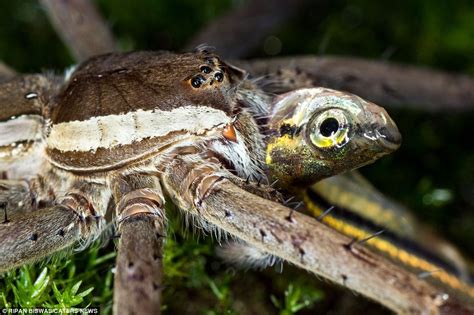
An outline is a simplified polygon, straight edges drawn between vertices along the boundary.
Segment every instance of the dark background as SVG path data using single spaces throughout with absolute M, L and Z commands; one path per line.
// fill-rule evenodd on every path
M 443 1 L 439 0 L 385 1 L 356 0 L 352 1 L 332 1 L 308 6 L 294 18 L 277 28 L 246 57 L 263 57 L 301 54 L 354 56 L 380 60 L 395 61 L 474 75 L 474 5 L 472 1 Z M 447 109 L 439 113 L 388 108 L 403 136 L 403 145 L 399 151 L 362 170 L 377 188 L 408 207 L 423 221 L 458 246 L 467 257 L 474 257 L 474 170 L 473 111 L 461 114 L 453 113 Z M 381 309 L 358 300 L 354 304 L 352 295 L 337 291 L 303 273 L 286 266 L 282 275 L 273 269 L 262 272 L 238 272 L 223 265 L 213 255 L 212 242 L 184 236 L 177 223 L 171 223 L 177 227 L 167 243 L 167 287 L 164 291 L 166 309 L 171 313 L 195 310 L 199 314 L 276 313 L 279 309 L 271 299 L 280 301 L 280 312 L 291 311 L 285 308 L 284 290 L 299 302 L 309 301 L 312 307 L 303 309 L 300 313 L 341 313 L 346 309 L 344 303 L 350 305 L 351 312 L 380 313 Z M 96 2 L 102 14 L 106 18 L 124 50 L 162 49 L 180 51 L 198 30 L 215 18 L 246 2 L 244 1 L 154 1 L 150 0 L 124 1 L 101 0 Z M 20 72 L 60 71 L 74 63 L 71 55 L 51 27 L 43 9 L 36 1 L 0 1 L 0 59 Z M 91 261 L 110 252 L 114 246 L 109 244 L 106 248 L 92 250 L 92 257 L 75 257 L 69 262 L 59 261 L 55 278 L 60 287 L 76 279 L 84 279 L 83 288 L 94 286 L 94 292 L 86 297 L 84 303 L 101 304 L 108 310 L 111 292 L 110 287 L 103 279 L 113 266 L 113 258 L 95 266 Z M 5 300 L 16 303 L 10 287 L 19 275 L 14 274 L 0 285 Z M 70 279 L 61 279 L 72 264 L 77 270 Z M 34 268 L 29 271 L 33 278 L 37 273 Z M 52 292 L 45 300 L 54 299 Z M 291 283 L 293 290 L 288 291 Z

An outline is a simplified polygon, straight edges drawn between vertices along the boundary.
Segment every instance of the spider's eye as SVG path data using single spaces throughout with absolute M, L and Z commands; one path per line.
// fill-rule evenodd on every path
M 337 132 L 339 128 L 339 123 L 337 120 L 337 119 L 330 117 L 331 118 L 327 118 L 321 123 L 320 127 L 320 131 L 321 135 L 325 137 L 329 137 L 333 134 Z
M 204 74 L 209 74 L 212 70 L 210 67 L 206 66 L 201 66 L 200 68 L 201 72 L 206 73 Z
M 313 145 L 321 149 L 328 149 L 336 146 L 338 147 L 342 146 L 348 142 L 349 127 L 348 122 L 347 113 L 340 109 L 333 108 L 328 110 L 316 113 L 314 117 L 308 122 L 309 130 L 309 137 Z
M 224 78 L 224 76 L 222 72 L 218 72 L 214 75 L 215 78 L 218 82 L 222 82 Z
M 191 79 L 191 84 L 194 88 L 198 88 L 205 82 L 205 78 L 199 74 Z

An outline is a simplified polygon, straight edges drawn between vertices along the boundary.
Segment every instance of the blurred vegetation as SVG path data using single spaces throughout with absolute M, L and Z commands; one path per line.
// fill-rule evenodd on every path
M 322 6 L 313 5 L 275 32 L 253 51 L 250 57 L 297 54 L 336 54 L 402 62 L 474 75 L 474 3 L 470 0 L 448 1 L 432 0 L 391 1 L 343 0 L 328 2 Z M 388 109 L 404 136 L 404 143 L 398 152 L 364 169 L 363 173 L 379 188 L 414 211 L 417 216 L 460 247 L 467 256 L 474 257 L 474 142 L 471 138 L 474 113 L 455 114 L 447 112 L 436 114 L 400 109 Z M 167 274 L 163 308 L 169 313 L 228 314 L 305 314 L 324 313 L 328 310 L 341 315 L 348 306 L 352 313 L 379 314 L 381 309 L 365 301 L 352 302 L 355 298 L 310 277 L 286 265 L 282 273 L 277 269 L 241 272 L 225 265 L 213 255 L 214 244 L 211 239 L 188 236 L 173 217 L 171 231 L 166 243 L 165 264 Z M 61 307 L 99 305 L 106 314 L 111 310 L 113 254 L 114 243 L 102 248 L 95 247 L 83 253 L 7 273 L 0 281 L 0 305 Z M 158 49 L 179 50 L 205 24 L 243 2 L 226 0 L 200 1 L 155 1 L 151 0 L 123 1 L 101 0 L 96 2 L 124 49 Z M 0 1 L 0 10 L 3 16 L 0 32 L 0 59 L 21 72 L 37 72 L 52 69 L 59 72 L 73 63 L 71 56 L 51 27 L 40 5 L 34 0 Z

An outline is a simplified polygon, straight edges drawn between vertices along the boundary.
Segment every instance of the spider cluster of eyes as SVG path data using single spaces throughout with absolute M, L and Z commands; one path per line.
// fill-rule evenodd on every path
M 191 84 L 193 88 L 199 88 L 208 81 L 210 86 L 211 85 L 215 82 L 222 82 L 224 79 L 224 75 L 223 71 L 219 69 L 219 68 L 215 70 L 211 69 L 212 68 L 207 65 L 203 65 L 199 68 L 201 72 L 206 75 L 206 77 L 200 74 L 198 74 L 194 76 L 190 79 Z M 214 62 L 210 61 L 210 64 L 214 64 Z

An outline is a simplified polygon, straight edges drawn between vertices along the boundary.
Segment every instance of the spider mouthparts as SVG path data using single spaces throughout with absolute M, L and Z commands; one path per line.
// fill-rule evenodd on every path
M 222 135 L 228 140 L 233 142 L 237 142 L 237 137 L 236 132 L 234 128 L 231 124 L 228 124 L 223 130 Z

